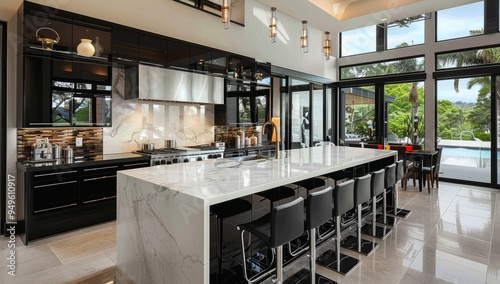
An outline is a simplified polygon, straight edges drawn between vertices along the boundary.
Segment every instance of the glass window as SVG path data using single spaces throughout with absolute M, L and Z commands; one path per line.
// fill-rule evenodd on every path
M 500 47 L 492 47 L 494 48 L 489 48 L 456 52 L 451 53 L 439 54 L 437 56 L 437 70 L 441 69 L 456 68 L 472 66 L 492 64 L 496 63 L 500 63 Z
M 424 71 L 424 57 L 415 57 L 417 58 L 412 58 L 368 64 L 345 67 L 340 67 L 341 73 L 341 79 L 347 79 L 367 77 L 378 76 L 393 74 L 407 73 L 418 72 Z
M 425 20 L 420 20 L 405 25 L 405 24 L 391 26 L 387 28 L 387 49 L 392 49 L 399 48 L 416 45 L 425 44 Z
M 341 55 L 342 57 L 346 56 L 362 54 L 376 51 L 376 26 L 374 25 L 353 30 L 347 31 L 341 33 Z
M 424 93 L 423 82 L 408 83 L 388 84 L 384 86 L 385 101 L 387 105 L 388 115 L 388 126 L 387 133 L 388 143 L 397 143 L 418 144 L 423 142 L 424 132 Z M 417 95 L 411 97 L 416 99 L 410 100 L 410 93 L 415 90 Z M 412 141 L 411 137 L 415 137 Z
M 341 92 L 343 104 L 340 108 L 344 110 L 343 120 L 340 121 L 340 126 L 341 140 L 343 140 L 343 145 L 347 145 L 352 142 L 371 141 L 375 139 L 375 86 L 366 86 L 364 87 L 343 88 Z
M 437 41 L 440 41 L 465 37 L 483 34 L 484 32 L 484 5 L 483 1 L 473 3 L 443 10 L 437 12 Z
M 314 89 L 312 94 L 313 96 L 313 109 L 314 113 L 312 116 L 312 120 L 313 142 L 313 146 L 318 142 L 323 141 L 323 113 L 323 108 L 324 104 L 323 99 L 323 90 L 322 85 L 314 85 Z

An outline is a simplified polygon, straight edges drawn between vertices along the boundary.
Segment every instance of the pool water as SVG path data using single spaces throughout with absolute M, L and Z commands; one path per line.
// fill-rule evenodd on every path
M 484 149 L 486 148 L 481 149 L 477 148 L 478 149 L 468 148 L 457 148 L 443 147 L 442 154 L 442 156 L 454 156 L 458 157 L 475 158 L 491 158 L 491 153 L 490 149 Z

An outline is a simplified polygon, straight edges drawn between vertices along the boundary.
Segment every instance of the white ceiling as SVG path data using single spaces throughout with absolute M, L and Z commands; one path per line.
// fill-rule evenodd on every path
M 368 0 L 256 0 L 267 6 L 272 7 L 277 7 L 278 13 L 284 13 L 291 17 L 300 21 L 307 20 L 309 25 L 318 29 L 333 32 L 338 32 L 379 23 L 381 18 L 387 18 L 387 22 L 400 19 L 407 17 L 475 2 L 479 0 Z M 2 0 L 0 6 L 0 16 L 1 10 L 16 11 L 22 2 L 22 0 Z M 334 15 L 340 18 L 346 20 L 337 20 Z M 336 8 L 337 14 L 334 13 L 334 4 Z
M 279 20 L 279 13 L 283 13 L 298 20 L 308 20 L 308 25 L 324 31 L 339 32 L 380 23 L 382 18 L 392 21 L 416 15 L 471 3 L 479 1 L 477 0 L 375 0 L 257 0 L 267 6 L 277 8 Z M 338 20 L 336 17 L 345 20 Z

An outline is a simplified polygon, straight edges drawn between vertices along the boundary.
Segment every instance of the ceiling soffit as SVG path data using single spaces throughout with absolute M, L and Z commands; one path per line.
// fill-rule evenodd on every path
M 400 0 L 396 1 L 378 0 L 309 0 L 309 1 L 329 14 L 339 20 L 344 20 L 382 11 L 385 10 L 397 9 L 399 7 L 410 4 L 422 1 L 423 0 Z

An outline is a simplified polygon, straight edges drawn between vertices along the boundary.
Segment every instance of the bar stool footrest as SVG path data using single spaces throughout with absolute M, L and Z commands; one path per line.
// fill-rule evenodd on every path
M 361 238 L 361 251 L 358 251 L 358 244 L 357 237 L 350 235 L 349 235 L 342 241 L 341 246 L 342 247 L 361 253 L 369 257 L 378 246 L 378 243 L 377 243 L 364 239 Z
M 403 209 L 399 208 L 398 207 L 395 215 L 392 207 L 388 207 L 387 210 L 387 214 L 402 218 L 406 219 L 410 216 L 411 212 L 410 210 Z
M 372 235 L 372 225 L 370 224 L 366 224 L 362 227 L 361 231 L 363 234 L 368 235 L 379 238 L 383 240 L 392 232 L 392 229 L 378 226 L 376 226 L 376 231 L 375 235 Z
M 341 274 L 345 275 L 349 274 L 352 270 L 360 264 L 359 260 L 350 256 L 340 253 L 340 272 L 337 268 L 337 264 L 336 253 L 334 250 L 327 250 L 317 258 L 317 264 L 329 269 L 337 272 Z
M 394 227 L 399 223 L 399 219 L 393 216 L 386 215 L 386 223 L 383 223 L 383 215 L 381 214 L 377 214 L 376 222 L 380 224 L 386 225 Z
M 299 271 L 290 277 L 285 281 L 284 280 L 284 284 L 309 284 L 310 282 L 310 271 L 304 268 Z M 318 284 L 337 284 L 337 282 L 330 279 L 320 274 L 316 273 L 315 276 L 315 283 Z

